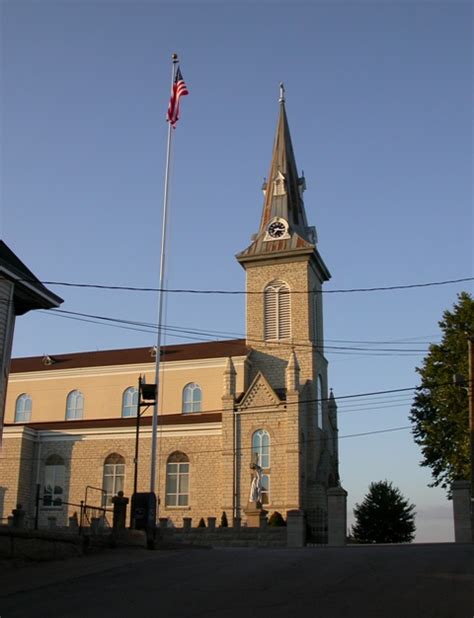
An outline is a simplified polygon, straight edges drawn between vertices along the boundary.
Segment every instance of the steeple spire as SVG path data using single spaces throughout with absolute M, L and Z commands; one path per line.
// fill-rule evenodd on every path
M 284 85 L 279 83 L 279 114 L 274 141 L 269 174 L 263 185 L 264 201 L 258 234 L 253 234 L 250 246 L 236 256 L 241 265 L 256 260 L 281 258 L 287 259 L 289 254 L 308 254 L 317 261 L 321 274 L 321 280 L 328 280 L 330 275 L 316 248 L 317 238 L 315 227 L 308 226 L 303 199 L 303 193 L 306 187 L 304 175 L 299 176 L 297 169 L 286 112 L 286 95 Z
M 291 230 L 296 231 L 302 236 L 307 238 L 307 223 L 302 196 L 305 186 L 304 176 L 299 177 L 289 129 L 285 106 L 286 97 L 283 83 L 281 83 L 279 98 L 279 115 L 274 142 L 271 162 L 267 185 L 265 189 L 265 201 L 260 226 L 260 231 L 265 228 L 273 217 L 279 217 L 288 222 Z

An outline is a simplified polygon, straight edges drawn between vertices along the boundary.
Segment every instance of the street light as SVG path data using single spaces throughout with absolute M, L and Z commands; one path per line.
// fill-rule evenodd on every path
M 156 398 L 156 384 L 147 384 L 145 376 L 140 376 L 138 380 L 137 405 L 136 416 L 136 434 L 135 447 L 134 470 L 134 479 L 133 494 L 137 494 L 138 476 L 139 437 L 140 427 L 140 418 L 149 407 L 155 404 Z M 132 514 L 132 526 L 133 524 L 133 512 Z

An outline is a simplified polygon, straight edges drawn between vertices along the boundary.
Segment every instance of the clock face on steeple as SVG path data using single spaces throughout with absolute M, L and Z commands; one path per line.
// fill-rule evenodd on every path
M 275 217 L 268 224 L 266 233 L 265 240 L 276 240 L 285 238 L 289 238 L 288 229 L 288 224 L 286 220 L 279 217 Z
M 271 223 L 268 228 L 268 234 L 273 238 L 279 238 L 284 235 L 285 231 L 286 231 L 286 227 L 283 222 L 279 221 L 274 221 L 276 222 Z

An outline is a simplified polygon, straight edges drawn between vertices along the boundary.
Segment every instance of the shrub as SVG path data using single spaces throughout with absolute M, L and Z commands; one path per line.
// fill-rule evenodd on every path
M 276 527 L 286 526 L 286 523 L 283 517 L 280 512 L 274 511 L 276 512 L 273 512 L 269 519 L 268 524 L 269 526 Z
M 204 519 L 205 518 L 201 518 L 199 522 L 197 527 L 200 528 L 205 528 L 206 526 Z
M 227 516 L 225 511 L 222 513 L 220 527 L 228 527 L 228 521 Z

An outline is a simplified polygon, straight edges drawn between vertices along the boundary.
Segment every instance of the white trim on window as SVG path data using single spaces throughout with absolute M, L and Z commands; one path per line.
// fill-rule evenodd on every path
M 265 429 L 257 429 L 252 436 L 252 458 L 255 463 L 262 468 L 262 504 L 270 504 L 270 435 Z
M 125 460 L 123 456 L 117 453 L 113 453 L 104 460 L 103 477 L 103 488 L 105 492 L 103 499 L 103 506 L 108 506 L 112 504 L 112 498 L 117 495 L 119 491 L 123 491 L 125 482 Z
M 202 404 L 202 389 L 198 384 L 194 383 L 188 383 L 183 389 L 182 412 L 185 413 L 201 412 Z
M 288 286 L 285 282 L 277 280 L 270 283 L 265 287 L 264 294 L 264 336 L 265 340 L 272 340 L 289 339 L 291 336 L 291 301 L 290 290 Z
M 189 486 L 190 466 L 188 457 L 183 452 L 174 452 L 168 457 L 166 472 L 166 507 L 187 507 L 189 504 Z
M 83 394 L 78 390 L 73 390 L 68 394 L 66 402 L 66 420 L 75 420 L 83 418 L 84 398 Z
M 135 387 L 129 387 L 123 392 L 122 401 L 122 417 L 136 417 L 137 413 L 138 393 L 138 389 Z
M 29 422 L 31 418 L 32 404 L 32 399 L 28 394 L 24 393 L 17 398 L 15 406 L 15 422 Z
M 44 469 L 43 502 L 43 507 L 50 508 L 56 508 L 61 507 L 64 497 L 65 475 L 65 468 L 63 459 L 57 455 L 51 455 L 46 461 Z

